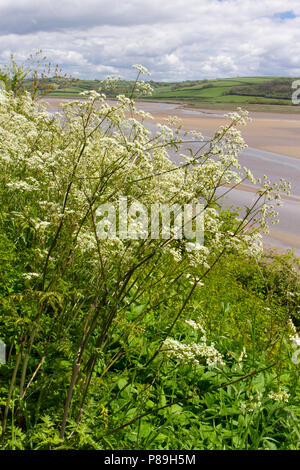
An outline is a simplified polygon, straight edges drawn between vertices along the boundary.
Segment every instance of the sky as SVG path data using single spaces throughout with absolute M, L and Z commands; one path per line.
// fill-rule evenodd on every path
M 140 64 L 150 70 L 151 76 L 146 78 L 158 81 L 174 81 L 224 77 L 273 75 L 300 77 L 300 0 L 294 0 L 12 0 L 0 0 L 0 64 L 6 64 L 12 52 L 17 61 L 22 61 L 40 48 L 50 61 L 61 66 L 65 72 L 77 78 L 100 79 L 113 75 L 132 80 L 137 72 L 131 65 Z

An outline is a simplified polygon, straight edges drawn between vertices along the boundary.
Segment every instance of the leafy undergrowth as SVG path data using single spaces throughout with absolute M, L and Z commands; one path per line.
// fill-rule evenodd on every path
M 105 357 L 99 356 L 92 376 L 87 401 L 79 422 L 70 420 L 67 425 L 67 439 L 63 443 L 59 434 L 62 409 L 62 397 L 66 397 L 67 385 L 72 373 L 72 363 L 69 358 L 71 338 L 66 336 L 58 349 L 54 345 L 49 358 L 43 363 L 41 381 L 33 387 L 27 401 L 21 404 L 18 396 L 14 396 L 8 432 L 1 445 L 3 449 L 184 449 L 299 449 L 300 428 L 298 366 L 292 360 L 293 349 L 288 338 L 296 334 L 291 326 L 291 317 L 296 325 L 299 320 L 298 302 L 299 287 L 295 266 L 298 262 L 291 256 L 279 256 L 273 253 L 258 264 L 252 259 L 229 254 L 208 277 L 204 285 L 199 288 L 184 317 L 176 325 L 171 338 L 163 344 L 164 355 L 159 355 L 146 370 L 144 365 L 160 345 L 173 314 L 174 305 L 165 303 L 140 323 L 136 322 L 144 308 L 143 304 L 134 303 L 116 323 Z M 6 241 L 2 246 L 1 254 L 6 260 L 2 267 L 2 274 L 6 274 L 7 288 L 16 293 L 20 291 L 19 271 L 13 248 Z M 125 324 L 133 326 L 120 355 L 120 340 Z M 7 387 L 9 368 L 3 371 L 1 386 L 2 404 Z M 196 344 L 201 354 L 189 357 L 189 353 Z M 1 308 L 5 308 L 7 297 L 1 292 Z M 32 370 L 37 361 L 32 357 Z M 6 330 L 9 337 L 12 326 Z M 40 345 L 35 352 L 37 358 Z

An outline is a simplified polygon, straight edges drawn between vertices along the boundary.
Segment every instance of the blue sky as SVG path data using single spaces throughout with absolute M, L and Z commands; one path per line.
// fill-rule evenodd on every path
M 109 75 L 120 75 L 124 78 L 133 78 L 134 72 L 131 66 L 137 63 L 149 68 L 153 80 L 182 80 L 208 78 L 265 75 L 284 75 L 300 77 L 300 0 L 103 0 L 0 0 L 0 63 L 7 63 L 12 52 L 20 62 L 37 49 L 42 49 L 49 59 L 76 77 L 101 79 Z
M 291 10 L 287 11 L 285 11 L 277 13 L 274 14 L 274 18 L 277 18 L 283 21 L 296 18 L 298 16 Z

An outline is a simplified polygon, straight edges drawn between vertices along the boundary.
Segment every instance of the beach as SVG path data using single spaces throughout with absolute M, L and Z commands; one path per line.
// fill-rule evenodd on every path
M 249 116 L 252 120 L 242 130 L 243 137 L 249 146 L 258 149 L 291 157 L 300 159 L 300 115 L 294 114 L 266 113 L 260 112 L 250 112 Z M 229 121 L 222 116 L 231 111 L 223 111 L 200 109 L 194 109 L 187 106 L 174 103 L 148 102 L 137 102 L 137 107 L 142 109 L 151 113 L 154 119 L 154 122 L 161 123 L 169 116 L 177 116 L 182 120 L 184 129 L 189 130 L 197 130 L 208 136 L 212 136 L 216 129 Z M 67 99 L 51 98 L 40 100 L 48 102 L 51 108 L 58 109 L 59 105 L 62 101 L 70 101 Z
M 296 158 L 300 158 L 300 115 L 293 115 L 289 114 L 250 112 L 248 116 L 252 119 L 242 130 L 243 137 L 247 144 L 251 147 Z M 218 127 L 229 122 L 223 115 L 228 113 L 228 111 L 221 111 L 189 108 L 183 105 L 144 102 L 140 105 L 145 111 L 149 111 L 153 115 L 155 122 L 161 122 L 169 116 L 178 116 L 183 122 L 183 128 L 187 130 L 197 130 L 208 136 L 212 136 Z

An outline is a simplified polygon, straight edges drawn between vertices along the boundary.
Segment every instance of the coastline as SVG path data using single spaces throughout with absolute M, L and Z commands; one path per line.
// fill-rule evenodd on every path
M 249 116 L 252 120 L 248 122 L 247 126 L 241 128 L 243 137 L 247 145 L 257 149 L 283 155 L 294 158 L 300 159 L 300 115 L 280 114 L 274 114 L 261 112 L 249 112 Z M 169 116 L 178 116 L 182 121 L 184 130 L 196 130 L 210 137 L 213 135 L 217 128 L 229 122 L 230 121 L 222 116 L 228 113 L 220 110 L 195 109 L 185 106 L 173 107 L 167 111 L 151 109 L 151 113 L 155 123 L 161 123 Z M 143 107 L 147 112 L 147 107 L 147 103 L 143 103 Z
M 248 122 L 247 126 L 241 128 L 244 139 L 248 146 L 261 150 L 283 155 L 294 158 L 300 159 L 300 115 L 296 114 L 287 114 L 259 112 L 249 112 L 249 117 L 253 120 Z M 196 109 L 185 104 L 144 101 L 136 101 L 138 107 L 150 112 L 154 118 L 152 122 L 159 123 L 163 123 L 168 116 L 178 116 L 182 121 L 184 130 L 194 130 L 199 131 L 203 134 L 211 137 L 218 128 L 230 121 L 222 116 L 230 111 L 227 111 L 214 109 L 214 110 L 202 108 Z M 49 97 L 40 99 L 43 102 L 48 102 L 50 108 L 58 108 L 61 102 L 73 101 L 73 98 L 59 98 Z

